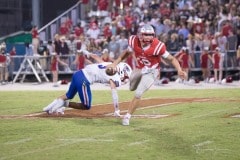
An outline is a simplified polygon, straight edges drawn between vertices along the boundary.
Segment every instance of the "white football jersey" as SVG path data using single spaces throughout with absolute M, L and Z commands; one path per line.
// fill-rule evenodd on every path
M 102 63 L 98 63 L 86 65 L 84 69 L 82 69 L 82 70 L 84 74 L 90 83 L 96 83 L 94 82 L 105 83 L 109 83 L 110 79 L 114 81 L 116 85 L 116 87 L 119 87 L 121 84 L 121 79 L 119 74 L 117 72 L 116 74 L 112 76 L 108 76 L 105 72 L 106 66 L 112 63 L 110 62 L 104 62 Z

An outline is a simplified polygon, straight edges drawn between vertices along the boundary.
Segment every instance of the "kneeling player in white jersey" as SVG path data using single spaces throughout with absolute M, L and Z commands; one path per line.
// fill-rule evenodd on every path
M 64 107 L 68 107 L 76 109 L 87 110 L 91 108 L 92 99 L 92 95 L 90 85 L 96 82 L 107 83 L 109 83 L 111 88 L 112 96 L 113 103 L 115 112 L 114 111 L 114 116 L 120 116 L 120 112 L 118 102 L 118 96 L 116 88 L 117 87 L 121 86 L 121 84 L 126 82 L 129 78 L 132 71 L 131 67 L 128 64 L 124 63 L 119 63 L 117 66 L 117 71 L 118 71 L 115 75 L 111 76 L 108 76 L 105 71 L 107 65 L 111 64 L 111 62 L 103 62 L 99 63 L 96 63 L 87 65 L 85 68 L 78 71 L 73 74 L 71 83 L 67 92 L 54 100 L 54 101 L 47 106 L 43 108 L 43 111 L 49 113 L 47 114 L 52 114 L 58 112 L 64 114 Z M 69 100 L 73 99 L 76 94 L 77 92 L 78 94 L 81 102 L 80 103 L 74 102 L 69 102 Z M 95 55 L 91 54 L 92 55 L 91 57 Z M 96 57 L 93 58 L 96 59 Z

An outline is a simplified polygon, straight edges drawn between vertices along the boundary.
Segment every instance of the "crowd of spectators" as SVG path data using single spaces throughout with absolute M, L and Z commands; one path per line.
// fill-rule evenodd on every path
M 114 59 L 128 46 L 127 37 L 133 34 L 137 34 L 138 27 L 144 24 L 150 24 L 155 28 L 157 38 L 166 44 L 167 48 L 173 55 L 181 51 L 182 48 L 186 48 L 191 59 L 191 68 L 201 68 L 201 55 L 206 49 L 211 57 L 214 53 L 215 49 L 218 47 L 225 67 L 234 68 L 240 67 L 240 58 L 236 51 L 240 48 L 240 0 L 121 0 L 98 0 L 92 5 L 89 0 L 83 0 L 82 4 L 84 8 L 89 9 L 84 19 L 74 26 L 73 21 L 68 17 L 61 25 L 53 40 L 49 40 L 47 45 L 48 55 L 56 54 L 60 56 L 62 61 L 68 64 L 73 71 L 83 67 L 85 62 L 80 51 L 85 49 L 102 57 L 105 57 L 106 61 L 110 61 Z M 131 67 L 135 67 L 134 57 L 130 57 L 127 61 Z M 163 63 L 163 68 L 168 66 Z M 210 63 L 209 68 L 214 66 Z
M 126 40 L 130 34 L 137 34 L 138 27 L 147 23 L 155 27 L 157 37 L 166 44 L 168 50 L 173 54 L 177 53 L 183 47 L 187 47 L 191 56 L 193 59 L 194 67 L 199 68 L 200 66 L 200 54 L 206 47 L 211 54 L 217 46 L 220 48 L 220 52 L 224 54 L 225 60 L 225 65 L 229 67 L 238 67 L 236 50 L 240 44 L 240 4 L 239 0 L 206 0 L 202 1 L 192 0 L 142 0 L 138 1 L 130 0 L 124 0 L 121 5 L 120 0 L 110 1 L 97 0 L 95 4 L 90 6 L 91 12 L 88 13 L 83 24 L 79 23 L 77 26 L 72 26 L 73 23 L 69 19 L 61 25 L 59 32 L 59 36 L 65 36 L 70 42 L 70 53 L 76 53 L 76 49 L 79 49 L 81 43 L 80 36 L 85 37 L 84 39 L 88 41 L 87 44 L 89 50 L 97 54 L 101 54 L 103 49 L 107 48 L 109 50 L 111 58 L 116 58 L 126 45 Z M 84 5 L 88 6 L 91 1 L 84 1 Z M 71 43 L 78 40 L 80 43 L 76 43 L 74 47 Z M 93 10 L 99 13 L 98 14 L 94 14 Z M 107 14 L 101 15 L 102 11 Z

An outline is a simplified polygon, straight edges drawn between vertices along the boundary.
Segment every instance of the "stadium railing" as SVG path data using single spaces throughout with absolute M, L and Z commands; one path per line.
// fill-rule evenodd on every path
M 236 59 L 236 51 L 229 51 L 225 54 L 224 59 L 224 65 L 223 71 L 230 71 L 234 70 L 236 71 L 240 71 L 240 66 L 238 66 Z M 59 66 L 59 74 L 70 74 L 74 73 L 77 69 L 76 65 L 73 63 L 75 59 L 75 54 L 71 54 L 73 55 L 63 55 L 59 56 L 60 59 L 65 58 L 65 62 L 68 63 L 70 70 L 60 65 Z M 40 63 L 43 69 L 45 70 L 46 74 L 51 74 L 51 56 L 45 56 L 37 55 L 37 59 Z M 19 68 L 25 57 L 24 55 L 16 55 L 11 58 L 13 62 L 12 64 L 14 64 L 13 69 L 13 74 L 16 74 Z M 192 71 L 201 71 L 200 62 L 199 63 L 200 57 L 200 53 L 196 52 L 195 57 L 196 66 L 190 69 Z M 171 72 L 176 71 L 173 66 L 171 66 L 161 65 L 161 71 L 164 72 Z M 210 61 L 209 65 L 210 63 L 209 69 L 212 70 L 212 64 Z M 27 74 L 32 74 L 31 71 L 26 69 L 26 71 L 29 73 Z M 233 65 L 232 62 L 232 57 L 233 59 Z

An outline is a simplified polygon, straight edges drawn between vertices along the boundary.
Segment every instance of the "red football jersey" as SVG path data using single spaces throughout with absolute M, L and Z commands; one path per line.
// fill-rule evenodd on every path
M 0 55 L 0 63 L 5 63 L 6 61 L 6 56 L 1 54 Z
M 128 42 L 129 46 L 134 50 L 135 55 L 137 59 L 137 68 L 141 69 L 145 66 L 149 67 L 150 68 L 155 65 L 158 68 L 160 68 L 161 56 L 165 53 L 166 49 L 166 47 L 164 43 L 160 41 L 156 38 L 153 39 L 153 41 L 149 47 L 150 48 L 148 48 L 144 50 L 141 46 L 140 41 L 138 37 L 134 35 L 129 37 Z

